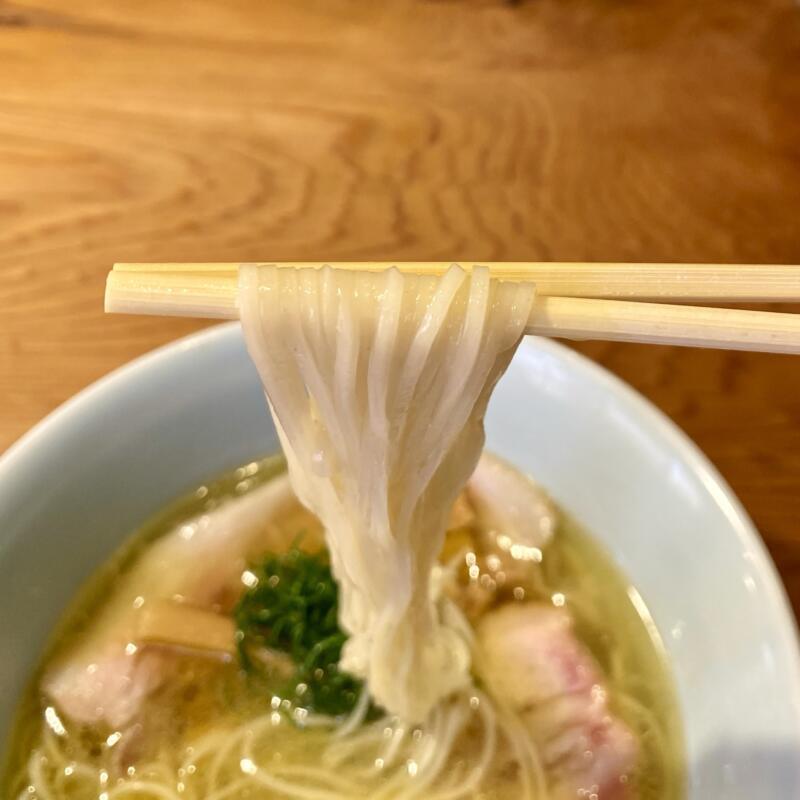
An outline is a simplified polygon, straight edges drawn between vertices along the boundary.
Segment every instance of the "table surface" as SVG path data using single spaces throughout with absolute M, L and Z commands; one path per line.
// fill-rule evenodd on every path
M 138 0 L 0 1 L 0 451 L 77 390 L 140 353 L 208 324 L 189 320 L 103 316 L 104 275 L 113 261 L 214 261 L 383 259 L 800 262 L 800 8 L 790 0 L 620 3 L 603 0 L 536 0 L 511 4 L 465 0 L 218 0 Z M 590 342 L 577 348 L 625 379 L 661 408 L 699 444 L 737 492 L 767 541 L 796 607 L 800 611 L 800 357 Z

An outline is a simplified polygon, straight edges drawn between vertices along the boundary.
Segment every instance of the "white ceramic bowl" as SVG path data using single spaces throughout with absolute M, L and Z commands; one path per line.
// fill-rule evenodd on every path
M 676 428 L 637 394 L 590 362 L 551 341 L 530 339 L 524 343 L 494 395 L 487 418 L 488 446 L 534 475 L 604 543 L 636 586 L 649 609 L 672 662 L 684 719 L 691 800 L 786 800 L 800 797 L 800 662 L 793 620 L 777 575 L 758 536 L 733 494 L 698 450 Z M 15 704 L 50 630 L 76 588 L 131 531 L 171 499 L 208 478 L 277 447 L 256 374 L 246 355 L 238 326 L 228 325 L 185 339 L 122 368 L 64 405 L 7 452 L 0 464 L 0 746 L 6 738 Z

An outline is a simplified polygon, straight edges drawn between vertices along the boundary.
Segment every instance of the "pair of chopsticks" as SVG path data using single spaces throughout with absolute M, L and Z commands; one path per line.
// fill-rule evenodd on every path
M 772 352 L 800 353 L 800 314 L 669 304 L 664 301 L 749 302 L 800 301 L 800 265 L 755 265 L 495 262 L 487 264 L 493 277 L 508 280 L 530 280 L 536 283 L 536 296 L 526 333 L 569 339 L 622 341 Z M 105 306 L 107 312 L 231 319 L 238 318 L 238 267 L 237 263 L 116 263 L 107 280 Z M 395 266 L 405 273 L 442 274 L 453 262 L 328 262 L 331 267 L 355 270 L 380 271 Z M 283 267 L 320 267 L 324 264 L 304 262 L 286 263 L 264 262 Z M 470 262 L 461 265 L 470 270 Z

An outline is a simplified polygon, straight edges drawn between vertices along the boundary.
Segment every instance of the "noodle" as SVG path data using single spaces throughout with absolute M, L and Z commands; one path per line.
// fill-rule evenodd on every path
M 322 521 L 340 593 L 340 624 L 349 636 L 342 653 L 341 668 L 366 680 L 377 704 L 411 722 L 419 722 L 441 699 L 469 685 L 469 645 L 460 629 L 447 624 L 430 586 L 432 570 L 443 542 L 447 515 L 457 494 L 473 470 L 484 442 L 482 419 L 493 386 L 506 367 L 524 330 L 533 296 L 533 286 L 492 281 L 486 268 L 475 268 L 470 275 L 454 265 L 443 277 L 402 275 L 396 270 L 370 275 L 333 269 L 284 269 L 247 265 L 240 270 L 241 318 L 248 347 L 264 384 L 296 494 Z
M 118 798 L 137 793 L 148 793 L 159 800 L 182 800 L 181 795 L 165 786 L 151 781 L 145 781 L 135 780 L 112 789 L 106 793 L 107 800 L 115 800 Z
M 500 795 L 528 800 L 548 800 L 549 792 L 540 754 L 521 720 L 481 691 L 473 688 L 439 702 L 420 726 L 414 728 L 392 716 L 365 722 L 370 697 L 363 691 L 350 715 L 337 719 L 309 715 L 301 729 L 291 724 L 287 717 L 274 711 L 245 720 L 222 719 L 210 730 L 190 739 L 176 762 L 167 750 L 137 766 L 136 776 L 120 776 L 103 786 L 95 763 L 73 751 L 75 740 L 69 733 L 58 735 L 42 723 L 39 747 L 33 752 L 13 796 L 22 800 L 59 800 L 66 794 L 79 800 L 125 800 L 129 795 L 154 800 L 232 800 L 247 792 L 249 797 L 286 797 L 298 800 L 339 800 L 365 796 L 381 800 L 464 800 L 475 797 L 488 786 L 495 786 Z M 652 797 L 663 780 L 668 748 L 660 722 L 640 698 L 650 687 L 626 674 L 626 661 L 611 657 L 609 677 L 615 684 L 625 680 L 637 693 L 615 691 L 613 704 L 637 733 L 648 766 L 646 777 L 632 776 L 631 786 L 652 788 Z M 310 765 L 306 749 L 296 750 L 283 743 L 312 734 L 320 755 Z M 441 569 L 434 595 L 458 579 L 453 569 Z M 590 606 L 594 595 L 585 591 L 576 604 L 570 594 L 570 605 Z M 554 584 L 543 587 L 547 597 L 558 587 Z M 282 758 L 276 761 L 269 756 L 281 747 Z M 453 604 L 453 614 L 463 616 L 461 610 Z M 538 711 L 547 713 L 547 702 Z
M 186 682 L 165 690 L 164 714 L 199 693 L 206 705 L 175 724 L 156 729 L 152 742 L 130 737 L 133 747 L 118 746 L 124 726 L 73 731 L 46 725 L 31 740 L 11 787 L 17 800 L 234 800 L 238 797 L 299 800 L 466 800 L 487 795 L 524 800 L 549 800 L 566 770 L 593 756 L 581 739 L 580 716 L 547 730 L 558 700 L 583 701 L 563 688 L 525 708 L 504 696 L 481 669 L 481 653 L 502 652 L 503 641 L 490 650 L 474 631 L 516 592 L 538 611 L 558 592 L 579 626 L 607 637 L 589 653 L 590 642 L 573 642 L 590 666 L 613 690 L 609 707 L 635 732 L 646 773 L 624 772 L 621 779 L 657 791 L 669 782 L 669 729 L 647 705 L 658 690 L 632 676 L 630 649 L 608 646 L 606 581 L 563 583 L 563 571 L 573 580 L 585 565 L 569 545 L 548 555 L 542 564 L 530 564 L 525 578 L 497 578 L 490 598 L 463 600 L 460 572 L 467 563 L 471 588 L 487 588 L 472 573 L 477 557 L 500 561 L 498 553 L 481 551 L 479 536 L 508 531 L 501 520 L 493 530 L 467 501 L 467 522 L 455 527 L 447 563 L 438 564 L 450 508 L 477 461 L 483 442 L 483 414 L 491 392 L 520 339 L 533 295 L 532 286 L 491 281 L 487 270 L 451 268 L 443 277 L 283 269 L 250 265 L 241 269 L 242 318 L 248 346 L 260 372 L 297 496 L 321 518 L 338 593 L 339 630 L 336 626 L 336 593 L 329 616 L 343 641 L 340 670 L 363 679 L 363 688 L 349 691 L 340 716 L 325 716 L 323 704 L 294 705 L 282 684 L 247 684 L 230 664 L 226 673 L 197 668 Z M 221 531 L 231 534 L 246 525 L 251 544 L 262 534 L 262 500 L 252 494 L 229 515 L 199 528 L 212 552 L 239 581 L 238 563 L 213 547 Z M 273 550 L 284 553 L 277 510 L 297 506 L 284 475 L 268 492 Z M 224 677 L 206 692 L 197 687 L 208 675 Z M 147 709 L 158 715 L 160 698 L 146 694 Z M 233 495 L 249 490 L 251 478 L 237 480 Z M 256 463 L 236 472 L 254 476 Z M 190 558 L 165 558 L 189 567 Z
M 362 691 L 358 701 L 352 712 L 342 725 L 340 725 L 336 731 L 336 736 L 341 738 L 349 735 L 362 725 L 369 709 L 370 698 L 368 689 L 365 687 Z
M 29 760 L 28 765 L 30 780 L 30 785 L 34 787 L 38 800 L 54 800 L 54 797 L 45 778 L 44 767 L 47 762 L 47 757 L 42 754 L 40 750 L 34 750 Z

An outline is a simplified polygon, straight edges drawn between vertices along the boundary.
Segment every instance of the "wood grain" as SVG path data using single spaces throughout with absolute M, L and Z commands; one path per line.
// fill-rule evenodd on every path
M 71 394 L 132 357 L 201 326 L 193 321 L 105 317 L 102 312 L 103 275 L 113 261 L 314 259 L 470 259 L 800 262 L 800 9 L 790 0 L 735 0 L 624 2 L 605 0 L 532 0 L 522 3 L 416 0 L 172 0 L 70 0 L 0 0 L 0 449 L 6 446 Z M 790 357 L 589 343 L 580 348 L 646 394 L 693 437 L 730 481 L 766 537 L 796 606 L 800 608 L 800 361 Z

